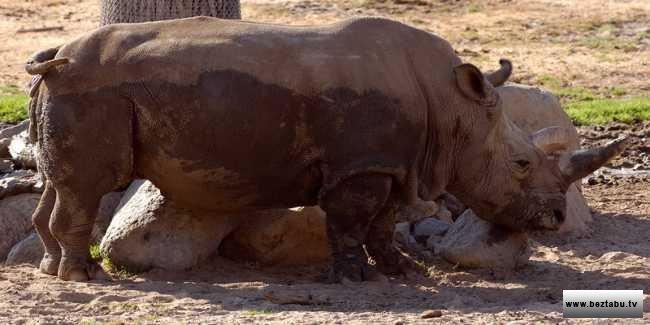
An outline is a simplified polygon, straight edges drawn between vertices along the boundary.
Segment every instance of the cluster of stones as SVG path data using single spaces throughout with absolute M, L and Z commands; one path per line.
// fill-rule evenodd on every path
M 396 242 L 408 252 L 412 252 L 426 259 L 432 259 L 434 255 L 439 256 L 455 265 L 471 268 L 477 268 L 482 267 L 515 269 L 526 264 L 531 254 L 528 243 L 528 238 L 525 233 L 512 231 L 490 223 L 476 216 L 471 209 L 466 209 L 464 205 L 451 194 L 444 194 L 435 201 L 421 201 L 413 207 L 400 211 L 400 218 L 406 220 L 396 224 L 394 236 Z
M 28 122 L 25 121 L 17 125 L 4 127 L 0 132 L 0 261 L 6 260 L 7 264 L 14 264 L 26 262 L 30 259 L 27 255 L 41 254 L 35 258 L 41 258 L 43 249 L 38 237 L 33 230 L 31 217 L 40 199 L 40 194 L 43 190 L 43 184 L 39 175 L 34 170 L 36 166 L 33 158 L 32 147 L 27 141 L 27 134 Z

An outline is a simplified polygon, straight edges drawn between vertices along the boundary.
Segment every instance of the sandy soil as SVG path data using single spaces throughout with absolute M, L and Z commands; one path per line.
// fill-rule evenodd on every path
M 532 237 L 534 252 L 530 265 L 516 272 L 481 270 L 459 270 L 441 260 L 428 261 L 429 275 L 410 280 L 394 279 L 388 284 L 329 285 L 315 281 L 324 268 L 286 269 L 259 269 L 217 258 L 211 264 L 187 273 L 173 274 L 158 271 L 90 283 L 70 283 L 40 274 L 32 266 L 0 267 L 0 323 L 34 324 L 61 323 L 157 323 L 382 323 L 391 324 L 439 321 L 460 323 L 527 322 L 562 323 L 562 289 L 643 289 L 650 294 L 650 180 L 641 178 L 635 181 L 597 181 L 585 183 L 584 191 L 595 212 L 591 236 L 579 237 L 538 234 Z M 464 58 L 485 68 L 494 68 L 499 57 L 511 57 L 517 66 L 513 80 L 535 83 L 550 75 L 566 85 L 583 86 L 608 96 L 614 86 L 624 89 L 626 94 L 647 94 L 650 90 L 650 2 L 642 0 L 613 1 L 601 0 L 548 0 L 430 1 L 402 0 L 397 2 L 377 0 L 251 0 L 242 2 L 245 19 L 300 24 L 331 21 L 349 15 L 374 14 L 390 16 L 435 32 L 450 40 Z M 22 63 L 31 52 L 61 43 L 95 27 L 98 20 L 99 5 L 97 0 L 0 0 L 0 84 L 22 85 L 27 79 L 22 70 Z M 310 294 L 322 302 L 316 306 L 276 305 L 263 297 L 268 290 Z M 621 130 L 591 128 L 580 130 L 589 143 L 606 140 Z M 633 165 L 647 162 L 648 142 L 638 142 L 629 159 L 620 160 Z M 429 309 L 442 310 L 442 317 L 433 319 L 420 319 L 421 312 Z M 650 296 L 645 296 L 645 319 L 629 321 L 638 324 L 650 322 Z M 44 32 L 17 32 L 24 29 L 60 26 L 64 29 Z M 649 136 L 644 125 L 637 138 L 646 141 Z
M 650 93 L 650 85 L 647 81 L 650 74 L 650 1 L 642 0 L 611 1 L 601 0 L 368 0 L 242 0 L 242 16 L 248 20 L 292 24 L 309 24 L 324 23 L 355 15 L 378 15 L 393 18 L 438 34 L 450 41 L 463 58 L 487 70 L 496 68 L 498 59 L 504 57 L 512 59 L 516 65 L 512 81 L 534 84 L 544 81 L 556 81 L 565 86 L 579 86 L 607 96 L 623 96 Z M 24 85 L 28 79 L 22 69 L 24 61 L 34 51 L 58 45 L 96 27 L 99 19 L 99 0 L 0 0 L 0 84 Z M 22 32 L 29 28 L 58 27 L 63 29 L 43 32 Z
M 355 323 L 408 324 L 432 321 L 419 318 L 423 311 L 432 309 L 443 311 L 439 321 L 475 323 L 512 322 L 562 322 L 562 289 L 644 289 L 647 294 L 650 290 L 650 195 L 647 182 L 633 184 L 585 186 L 585 194 L 595 211 L 592 235 L 579 238 L 537 233 L 532 239 L 534 253 L 529 265 L 516 272 L 484 270 L 459 270 L 439 259 L 429 262 L 429 275 L 409 280 L 394 279 L 388 284 L 369 283 L 348 285 L 321 284 L 316 279 L 323 268 L 282 270 L 278 269 L 258 269 L 221 259 L 192 272 L 172 274 L 156 271 L 120 279 L 82 283 L 65 282 L 39 273 L 32 266 L 0 267 L 0 323 L 7 323 L 101 323 L 275 323 Z M 301 294 L 308 293 L 322 303 L 314 306 L 276 305 L 263 297 L 268 290 Z M 650 295 L 645 296 L 645 318 L 628 321 L 639 325 L 650 320 Z M 591 322 L 586 319 L 573 322 Z

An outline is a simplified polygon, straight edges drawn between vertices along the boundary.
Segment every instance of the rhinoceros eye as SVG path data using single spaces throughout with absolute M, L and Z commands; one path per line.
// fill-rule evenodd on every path
M 518 160 L 515 161 L 515 162 L 519 168 L 523 170 L 527 170 L 529 168 L 530 164 L 530 162 L 526 160 L 520 159 Z
M 514 160 L 514 167 L 513 169 L 515 177 L 519 179 L 524 179 L 528 176 L 530 169 L 531 165 L 530 161 L 523 159 L 516 159 L 518 160 Z

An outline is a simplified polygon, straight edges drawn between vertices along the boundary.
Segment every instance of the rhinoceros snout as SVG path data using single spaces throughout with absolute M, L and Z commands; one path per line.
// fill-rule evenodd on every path
M 540 206 L 540 210 L 545 211 L 538 215 L 538 220 L 531 220 L 534 229 L 539 230 L 552 230 L 550 231 L 558 230 L 564 222 L 566 218 L 566 208 L 564 202 L 556 201 L 554 199 L 550 206 Z

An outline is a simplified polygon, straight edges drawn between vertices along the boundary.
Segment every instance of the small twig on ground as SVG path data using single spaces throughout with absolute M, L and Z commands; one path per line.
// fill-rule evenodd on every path
M 30 28 L 22 28 L 17 30 L 16 33 L 25 33 L 36 32 L 57 31 L 61 31 L 65 28 L 62 26 L 52 26 L 50 27 Z

